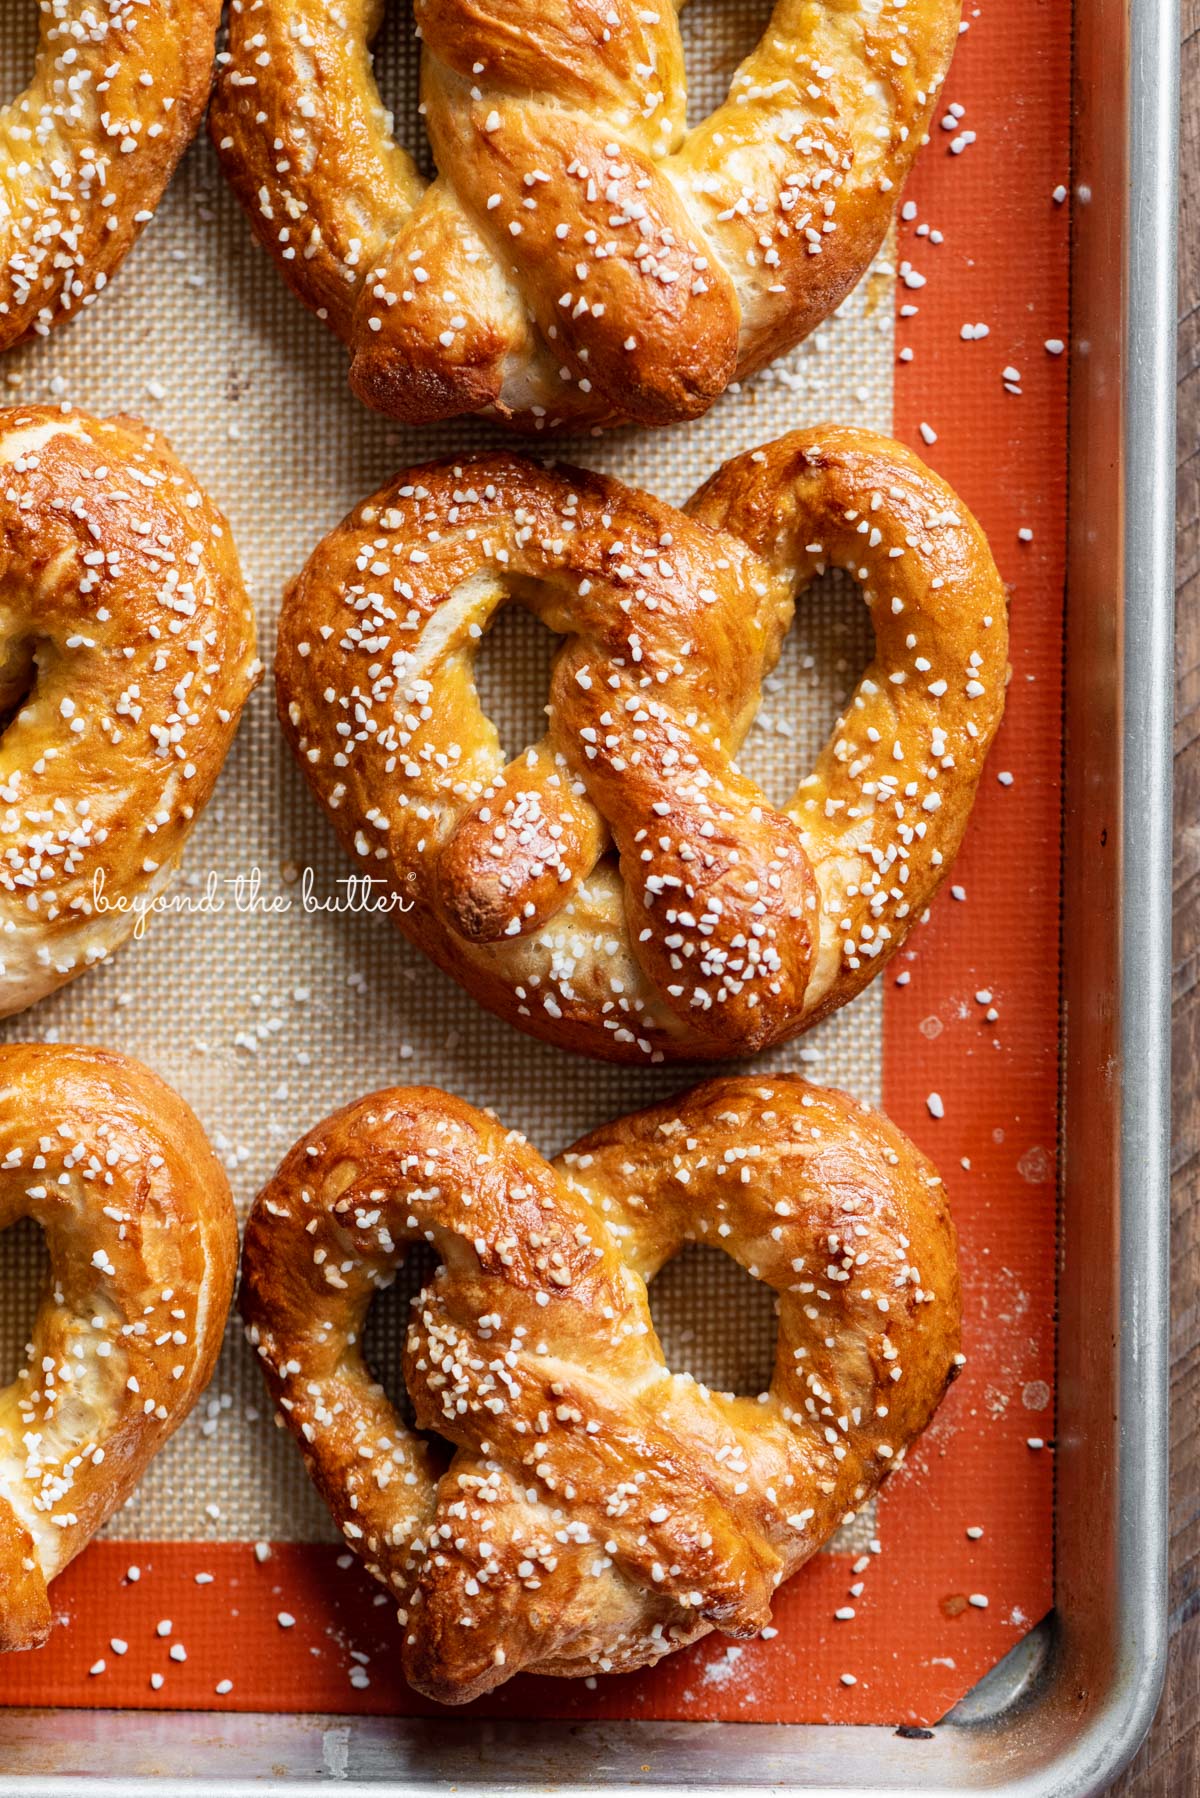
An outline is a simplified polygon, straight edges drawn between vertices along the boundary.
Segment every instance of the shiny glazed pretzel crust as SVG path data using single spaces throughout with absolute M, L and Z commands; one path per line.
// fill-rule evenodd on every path
M 0 1230 L 26 1216 L 43 1226 L 51 1271 L 33 1325 L 26 1365 L 0 1395 L 0 1651 L 34 1647 L 45 1639 L 53 1619 L 46 1586 L 84 1547 L 136 1486 L 150 1460 L 191 1409 L 212 1374 L 229 1308 L 237 1259 L 237 1232 L 229 1186 L 198 1121 L 183 1100 L 140 1063 L 103 1050 L 32 1043 L 0 1046 Z
M 24 1009 L 102 957 L 136 929 L 139 913 L 166 888 L 190 832 L 211 793 L 258 673 L 253 617 L 227 521 L 161 438 L 134 419 L 102 421 L 46 407 L 0 409 L 0 712 L 13 714 L 0 739 L 0 1016 Z
M 241 1307 L 271 1392 L 347 1542 L 399 1603 L 404 1674 L 417 1689 L 444 1702 L 466 1702 L 522 1670 L 562 1675 L 633 1670 L 715 1629 L 745 1638 L 769 1623 L 772 1594 L 876 1488 L 928 1422 L 959 1365 L 959 1290 L 953 1227 L 938 1174 L 896 1127 L 841 1094 L 786 1076 L 720 1080 L 599 1130 L 550 1163 L 487 1114 L 434 1089 L 390 1089 L 344 1107 L 298 1142 L 257 1200 L 245 1235 Z M 666 1368 L 648 1308 L 645 1284 L 686 1241 L 711 1242 L 778 1293 L 779 1330 L 771 1389 L 758 1397 L 721 1396 Z M 450 1464 L 401 1421 L 362 1359 L 365 1314 L 412 1243 L 431 1242 L 443 1266 L 412 1305 L 404 1370 L 418 1425 L 452 1444 Z
M 1002 714 L 1007 673 L 1006 597 L 982 532 L 950 488 L 899 443 L 827 425 L 792 435 L 728 463 L 682 512 L 606 478 L 501 455 L 429 465 L 396 478 L 327 536 L 285 598 L 275 667 L 280 718 L 303 771 L 358 866 L 408 907 L 396 917 L 407 934 L 484 1005 L 531 1033 L 611 1060 L 746 1055 L 792 1036 L 856 995 L 896 950 L 944 877 L 964 832 L 985 757 Z M 803 587 L 828 565 L 849 569 L 860 583 L 875 626 L 876 654 L 811 773 L 778 811 L 734 762 Z M 513 597 L 566 639 L 553 669 L 546 736 L 507 766 L 474 689 L 473 658 L 493 611 Z
M 40 30 L 34 76 L 28 88 L 0 112 L 0 351 L 51 328 L 95 301 L 150 217 L 200 121 L 211 83 L 220 0 L 40 0 Z
M 729 384 L 792 347 L 837 307 L 876 253 L 927 125 L 958 34 L 959 0 L 778 0 L 761 42 L 736 73 L 726 102 L 690 131 L 676 6 L 646 7 L 629 0 L 415 0 L 422 45 L 422 111 L 439 173 L 428 186 L 395 140 L 372 73 L 369 44 L 383 17 L 382 0 L 232 0 L 229 63 L 219 79 L 209 123 L 227 174 L 256 231 L 293 289 L 352 349 L 351 385 L 368 405 L 416 424 L 465 412 L 489 412 L 522 427 L 630 421 L 656 425 L 701 414 Z

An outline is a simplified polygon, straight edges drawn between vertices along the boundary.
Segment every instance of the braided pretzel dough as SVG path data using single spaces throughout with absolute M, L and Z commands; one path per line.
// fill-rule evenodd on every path
M 690 131 L 676 6 L 647 9 L 635 0 L 415 0 L 422 43 L 422 110 L 439 172 L 429 187 L 396 142 L 374 80 L 368 46 L 383 17 L 382 0 L 232 0 L 229 65 L 218 81 L 210 122 L 230 183 L 291 287 L 352 348 L 352 387 L 368 405 L 414 424 L 482 410 L 529 429 L 560 423 L 668 422 L 701 414 L 727 386 L 793 346 L 836 308 L 875 256 L 925 130 L 957 36 L 960 0 L 778 0 L 762 41 L 737 72 L 725 104 Z
M 52 1621 L 46 1585 L 77 1555 L 135 1487 L 153 1456 L 186 1416 L 211 1377 L 230 1303 L 237 1256 L 237 1228 L 227 1182 L 198 1121 L 183 1100 L 139 1062 L 101 1050 L 35 1043 L 0 1046 L 0 1230 L 28 1215 L 43 1227 L 50 1256 L 50 1278 L 38 1308 L 25 1367 L 0 1395 L 0 1650 L 27 1649 L 45 1641 Z
M 257 676 L 253 619 L 228 524 L 162 440 L 134 419 L 97 420 L 44 407 L 0 409 L 0 714 L 13 714 L 0 743 L 0 1016 L 27 1007 L 105 955 L 128 935 L 171 878 L 190 830 L 207 802 Z
M 959 1290 L 953 1227 L 938 1174 L 898 1129 L 841 1094 L 787 1077 L 712 1081 L 671 1103 L 614 1122 L 548 1164 L 518 1135 L 463 1102 L 431 1089 L 385 1090 L 339 1111 L 295 1145 L 255 1204 L 244 1243 L 241 1307 L 272 1393 L 349 1545 L 400 1602 L 403 1672 L 416 1689 L 445 1702 L 465 1702 L 524 1669 L 563 1676 L 635 1669 L 711 1631 L 751 1637 L 769 1622 L 772 1593 L 869 1497 L 929 1420 L 959 1365 Z M 779 1331 L 771 1390 L 757 1398 L 722 1396 L 665 1367 L 644 1286 L 686 1241 L 710 1241 L 779 1293 Z M 449 1465 L 402 1423 L 365 1366 L 360 1347 L 366 1312 L 413 1242 L 431 1241 L 444 1265 L 413 1304 L 404 1370 L 419 1427 L 447 1437 L 456 1451 Z
M 52 327 L 95 301 L 152 214 L 178 161 L 199 125 L 210 87 L 220 0 L 39 0 L 41 17 L 35 74 L 29 88 L 0 112 L 0 352 L 32 334 L 46 336 Z
M 305 775 L 361 869 L 410 907 L 397 918 L 407 935 L 483 1004 L 531 1033 L 611 1060 L 749 1054 L 801 1031 L 858 993 L 894 953 L 940 883 L 962 838 L 987 749 L 1003 712 L 1007 648 L 1004 592 L 981 531 L 951 490 L 899 444 L 854 430 L 820 426 L 734 459 L 695 498 L 692 518 L 606 478 L 499 456 L 431 465 L 397 477 L 326 538 L 284 600 L 275 670 L 280 718 Z M 876 656 L 810 774 L 782 812 L 732 762 L 753 718 L 801 588 L 829 563 L 858 577 L 876 629 Z M 473 655 L 493 612 L 511 596 L 566 638 L 553 670 L 546 737 L 507 766 L 473 687 Z

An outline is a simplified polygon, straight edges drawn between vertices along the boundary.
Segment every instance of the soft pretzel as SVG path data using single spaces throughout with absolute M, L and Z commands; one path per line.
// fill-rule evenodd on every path
M 0 351 L 51 328 L 96 301 L 155 208 L 176 165 L 198 126 L 210 88 L 220 0 L 39 0 L 41 19 L 35 72 L 29 87 L 0 113 Z
M 838 1093 L 786 1076 L 719 1080 L 595 1132 L 550 1164 L 492 1117 L 434 1089 L 390 1089 L 343 1108 L 295 1145 L 256 1202 L 245 1236 L 241 1307 L 272 1394 L 348 1544 L 400 1603 L 403 1672 L 416 1689 L 445 1702 L 465 1702 L 523 1670 L 567 1676 L 638 1668 L 709 1632 L 750 1637 L 769 1622 L 772 1593 L 868 1498 L 928 1422 L 961 1362 L 955 1237 L 941 1182 L 931 1165 L 893 1125 Z M 711 1242 L 778 1293 L 779 1330 L 771 1389 L 758 1397 L 719 1395 L 666 1367 L 647 1304 L 646 1283 L 688 1241 Z M 413 1242 L 429 1241 L 443 1266 L 412 1304 L 404 1371 L 418 1426 L 452 1443 L 451 1462 L 403 1424 L 362 1359 L 365 1314 Z
M 958 33 L 960 0 L 778 0 L 762 41 L 737 72 L 724 105 L 690 131 L 676 5 L 648 9 L 631 0 L 415 0 L 422 45 L 422 110 L 439 173 L 428 186 L 394 136 L 372 73 L 369 44 L 383 17 L 381 0 L 232 0 L 228 66 L 219 79 L 209 123 L 227 174 L 257 233 L 295 291 L 352 349 L 352 387 L 371 407 L 418 424 L 464 412 L 489 412 L 527 429 L 562 423 L 668 422 L 701 414 L 727 386 L 793 346 L 838 306 L 878 250 L 926 127 Z
M 197 1119 L 180 1097 L 137 1061 L 98 1049 L 28 1043 L 0 1046 L 0 1230 L 26 1216 L 43 1226 L 51 1272 L 33 1324 L 25 1366 L 0 1394 L 0 1650 L 29 1649 L 45 1640 L 52 1622 L 47 1585 L 84 1547 L 135 1487 L 153 1456 L 186 1416 L 211 1377 L 231 1299 L 237 1255 L 237 1232 L 229 1187 Z
M 0 740 L 0 1016 L 27 1007 L 102 957 L 134 930 L 168 883 L 189 833 L 212 791 L 257 672 L 253 619 L 228 524 L 162 439 L 134 419 L 101 421 L 44 407 L 0 409 L 0 711 L 11 718 Z
M 276 667 L 279 715 L 305 775 L 361 870 L 393 894 L 405 933 L 485 1005 L 532 1034 L 610 1059 L 745 1055 L 794 1035 L 854 996 L 896 951 L 946 873 L 966 825 L 984 758 L 1003 711 L 1007 648 L 1005 595 L 982 532 L 952 491 L 898 443 L 827 425 L 734 459 L 694 499 L 690 516 L 607 478 L 498 455 L 410 470 L 354 510 L 320 545 L 284 600 Z M 847 568 L 860 580 L 876 631 L 876 656 L 788 809 L 779 812 L 732 761 L 751 723 L 801 588 L 829 564 Z M 553 669 L 546 736 L 507 766 L 473 685 L 473 656 L 495 609 L 513 597 L 566 639 Z

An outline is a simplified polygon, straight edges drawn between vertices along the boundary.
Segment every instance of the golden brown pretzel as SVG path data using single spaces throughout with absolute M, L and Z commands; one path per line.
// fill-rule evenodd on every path
M 35 74 L 28 88 L 0 113 L 0 351 L 50 328 L 95 302 L 158 203 L 175 166 L 198 126 L 209 92 L 220 0 L 39 0 L 41 17 Z
M 98 1049 L 31 1043 L 0 1046 L 0 1229 L 32 1216 L 44 1229 L 51 1272 L 34 1321 L 27 1363 L 0 1396 L 0 1650 L 27 1649 L 44 1641 L 52 1622 L 46 1585 L 79 1553 L 138 1483 L 150 1460 L 187 1414 L 211 1377 L 231 1299 L 237 1255 L 237 1230 L 228 1184 L 196 1117 L 180 1097 L 137 1061 Z
M 614 1060 L 748 1054 L 793 1035 L 857 994 L 895 951 L 945 875 L 965 828 L 985 756 L 1003 709 L 1008 654 L 1004 593 L 982 532 L 952 491 L 903 446 L 866 433 L 825 425 L 734 459 L 694 499 L 690 516 L 600 476 L 498 456 L 421 467 L 393 480 L 325 539 L 285 598 L 275 667 L 280 718 L 304 773 L 359 867 L 411 907 L 397 918 L 406 934 L 485 1005 L 532 1034 Z M 788 809 L 778 812 L 734 763 L 793 612 L 795 594 L 828 564 L 849 568 L 862 583 L 876 632 L 876 657 Z M 473 687 L 473 655 L 494 610 L 513 597 L 566 638 L 554 667 L 546 737 L 507 766 Z
M 417 1689 L 448 1703 L 468 1700 L 524 1669 L 559 1675 L 632 1670 L 709 1632 L 751 1636 L 769 1622 L 772 1593 L 868 1498 L 928 1422 L 959 1365 L 959 1290 L 953 1227 L 938 1174 L 896 1127 L 841 1094 L 786 1077 L 720 1080 L 595 1132 L 550 1163 L 488 1115 L 434 1089 L 390 1089 L 343 1108 L 297 1143 L 256 1202 L 245 1237 L 241 1307 L 272 1393 L 348 1543 L 400 1603 L 404 1674 Z M 665 1368 L 644 1285 L 689 1240 L 718 1246 L 778 1293 L 779 1330 L 771 1389 L 758 1397 L 723 1396 Z M 443 1266 L 412 1305 L 404 1369 L 419 1428 L 447 1437 L 456 1452 L 449 1464 L 402 1423 L 361 1356 L 365 1313 L 413 1242 L 432 1242 Z
M 25 1008 L 103 956 L 127 936 L 169 881 L 191 828 L 210 796 L 257 673 L 253 617 L 228 524 L 164 441 L 135 419 L 102 421 L 42 406 L 0 409 L 0 712 L 12 717 L 0 740 L 0 1016 Z
M 368 405 L 414 423 L 485 410 L 528 429 L 569 421 L 664 423 L 701 414 L 728 385 L 794 345 L 837 307 L 879 249 L 957 40 L 960 0 L 778 0 L 762 41 L 735 75 L 726 103 L 691 131 L 675 5 L 647 8 L 631 0 L 415 0 L 422 45 L 422 111 L 440 173 L 428 187 L 394 137 L 372 73 L 369 44 L 383 17 L 382 0 L 232 0 L 229 63 L 219 80 L 209 123 L 228 176 L 256 231 L 294 290 L 353 350 L 352 386 Z

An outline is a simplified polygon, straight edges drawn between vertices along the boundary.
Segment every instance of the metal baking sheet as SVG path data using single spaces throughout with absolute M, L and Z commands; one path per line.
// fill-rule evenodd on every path
M 1161 1675 L 1164 1604 L 1167 906 L 1169 902 L 1171 451 L 1176 22 L 1172 5 L 1079 0 L 1076 18 L 1076 152 L 1067 696 L 1067 884 L 1064 901 L 1065 1040 L 1059 1346 L 1057 1574 L 1055 1615 L 928 1738 L 904 1739 L 885 1729 L 731 1724 L 522 1724 L 334 1718 L 11 1712 L 0 1714 L 1 1791 L 188 1790 L 250 1791 L 269 1778 L 298 1793 L 338 1782 L 341 1790 L 416 1792 L 436 1783 L 503 1789 L 752 1790 L 766 1785 L 811 1793 L 997 1790 L 1064 1795 L 1099 1791 L 1131 1752 L 1149 1720 Z

